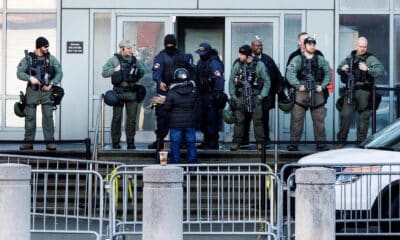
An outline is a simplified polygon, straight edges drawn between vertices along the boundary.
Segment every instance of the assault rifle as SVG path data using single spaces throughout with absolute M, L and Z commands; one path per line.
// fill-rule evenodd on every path
M 307 60 L 307 65 L 306 84 L 306 88 L 308 92 L 308 104 L 310 108 L 311 108 L 315 106 L 315 88 L 316 90 L 315 79 L 313 75 L 312 76 L 311 60 Z
M 241 68 L 239 74 L 239 81 L 241 85 L 242 89 L 243 99 L 243 103 L 245 107 L 246 112 L 252 113 L 251 112 L 253 111 L 252 100 L 252 87 L 248 78 L 246 70 L 243 68 Z
M 352 104 L 353 102 L 355 87 L 355 81 L 354 76 L 352 70 L 353 70 L 354 58 L 352 57 L 350 61 L 349 67 L 349 71 L 345 73 L 347 78 L 346 87 L 348 91 L 348 95 L 347 102 L 348 104 Z
M 32 67 L 31 62 L 29 58 L 28 50 L 24 50 L 25 55 L 25 59 L 28 64 L 29 74 L 30 76 L 34 76 L 40 83 L 42 85 L 48 86 L 50 84 L 49 75 L 50 74 L 45 71 L 44 67 L 39 65 L 35 67 Z

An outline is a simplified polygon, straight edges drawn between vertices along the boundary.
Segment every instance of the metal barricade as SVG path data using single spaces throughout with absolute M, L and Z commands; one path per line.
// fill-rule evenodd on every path
M 333 168 L 336 172 L 336 182 L 335 186 L 336 196 L 336 236 L 400 236 L 400 164 L 376 162 L 378 163 L 360 164 L 328 164 L 324 165 L 316 164 L 309 164 L 305 165 L 297 164 L 289 164 L 284 166 L 281 171 L 281 177 L 287 175 L 286 183 L 283 189 L 286 202 L 284 212 L 284 223 L 286 239 L 294 239 L 294 229 L 295 221 L 293 213 L 294 208 L 293 204 L 295 184 L 294 174 L 291 170 L 303 167 L 326 167 Z
M 198 164 L 194 165 L 177 165 L 184 168 L 184 181 L 183 185 L 184 197 L 183 209 L 184 223 L 184 234 L 191 235 L 234 235 L 263 236 L 267 239 L 278 239 L 281 231 L 281 211 L 282 207 L 281 182 L 268 165 L 260 164 Z M 140 235 L 142 230 L 142 193 L 143 185 L 142 166 L 121 166 L 108 180 L 110 199 L 110 240 L 117 236 L 130 235 Z
M 33 169 L 32 174 L 31 232 L 48 233 L 60 233 L 92 235 L 99 240 L 107 234 L 103 230 L 103 225 L 108 219 L 104 218 L 104 201 L 105 203 L 103 180 L 102 176 L 96 171 L 84 170 L 52 170 L 48 169 L 44 170 Z M 96 185 L 87 185 L 90 178 L 95 179 Z M 95 192 L 98 194 L 90 196 L 89 192 Z

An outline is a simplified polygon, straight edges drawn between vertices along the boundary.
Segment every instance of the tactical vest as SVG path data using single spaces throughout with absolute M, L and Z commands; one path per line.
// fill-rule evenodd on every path
M 251 66 L 244 67 L 244 64 L 246 63 L 239 62 L 240 67 L 240 71 L 247 71 L 244 73 L 247 77 L 247 79 L 246 79 L 250 84 L 253 90 L 253 93 L 256 89 L 259 92 L 263 87 L 263 79 L 257 77 L 256 70 L 258 60 L 254 60 L 250 65 Z M 240 88 L 241 86 L 239 83 L 238 87 Z
M 216 60 L 222 63 L 218 56 L 213 56 L 211 57 L 205 61 L 204 61 L 200 59 L 197 65 L 196 74 L 197 72 L 197 86 L 199 93 L 211 93 L 213 90 L 215 86 L 215 82 L 216 80 L 214 75 L 210 70 L 210 66 L 213 60 Z
M 307 75 L 310 73 L 310 69 L 308 69 L 308 61 L 311 61 L 311 73 L 314 77 L 316 83 L 321 84 L 325 76 L 325 74 L 323 68 L 319 66 L 318 56 L 316 53 L 311 59 L 307 59 L 303 53 L 301 56 L 301 67 L 297 74 L 297 78 L 304 81 L 307 79 Z
M 135 83 L 140 79 L 137 75 L 138 71 L 136 64 L 137 61 L 135 56 L 131 55 L 131 60 L 129 61 L 123 58 L 122 55 L 118 54 L 114 54 L 114 55 L 118 60 L 120 64 L 120 70 L 119 72 L 115 72 L 111 77 L 112 83 L 115 87 L 119 85 L 123 82 L 131 83 Z
M 346 58 L 346 61 L 349 66 L 350 67 L 354 77 L 355 81 L 355 82 L 364 83 L 364 85 L 370 85 L 371 87 L 374 82 L 374 77 L 373 77 L 366 71 L 361 71 L 359 68 L 359 63 L 362 62 L 366 62 L 367 57 L 374 56 L 370 53 L 368 51 L 365 55 L 361 56 L 356 56 L 356 51 L 352 51 L 351 56 L 351 57 Z
M 28 67 L 25 72 L 29 75 L 33 76 L 37 75 L 31 71 L 36 68 L 40 66 L 40 70 L 41 76 L 35 76 L 40 78 L 37 80 L 43 79 L 46 73 L 48 74 L 49 78 L 49 80 L 52 80 L 55 76 L 55 67 L 50 65 L 50 54 L 48 53 L 43 56 L 44 58 L 39 59 L 39 58 L 35 53 L 31 52 L 29 54 L 30 59 L 28 63 Z
M 174 55 L 173 56 L 169 55 L 165 52 L 162 53 L 162 54 L 164 62 L 163 77 L 163 82 L 168 85 L 170 85 L 174 77 L 174 73 L 177 68 L 178 68 L 176 63 L 175 60 L 179 53 L 177 53 Z

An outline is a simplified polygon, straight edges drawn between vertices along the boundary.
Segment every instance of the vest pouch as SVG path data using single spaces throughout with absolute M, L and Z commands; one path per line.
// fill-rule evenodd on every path
M 111 75 L 111 79 L 112 85 L 117 86 L 120 84 L 121 84 L 122 80 L 121 73 L 119 72 L 114 72 L 112 76 Z

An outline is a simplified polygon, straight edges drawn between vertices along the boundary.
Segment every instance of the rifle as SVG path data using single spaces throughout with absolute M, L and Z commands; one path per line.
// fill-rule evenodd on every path
M 315 106 L 315 90 L 316 86 L 315 83 L 315 79 L 313 75 L 312 76 L 311 60 L 307 60 L 307 67 L 306 84 L 306 88 L 308 92 L 308 103 L 311 108 Z
M 346 87 L 348 91 L 348 95 L 347 102 L 348 104 L 352 104 L 353 102 L 355 87 L 355 81 L 354 76 L 352 70 L 353 72 L 354 57 L 352 57 L 350 61 L 349 68 L 349 72 L 346 72 L 347 81 L 346 83 Z
M 246 112 L 252 113 L 251 112 L 253 111 L 252 100 L 252 87 L 249 81 L 246 70 L 242 68 L 241 67 L 239 74 L 239 81 L 242 86 L 243 102 Z
M 32 67 L 31 62 L 29 58 L 28 50 L 24 50 L 26 62 L 28 63 L 29 74 L 30 76 L 34 76 L 40 83 L 42 85 L 48 86 L 50 83 L 49 76 L 50 78 L 49 73 L 46 72 L 43 66 L 40 66 Z

